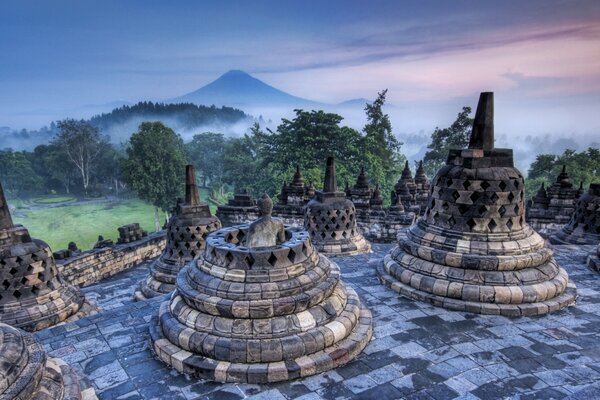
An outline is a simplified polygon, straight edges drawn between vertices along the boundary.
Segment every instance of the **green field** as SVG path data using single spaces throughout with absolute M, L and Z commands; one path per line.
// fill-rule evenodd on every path
M 99 234 L 106 239 L 112 239 L 116 241 L 118 234 L 117 228 L 126 224 L 137 222 L 148 232 L 154 232 L 154 210 L 153 206 L 138 199 L 119 200 L 120 201 L 95 204 L 67 204 L 56 207 L 28 209 L 22 206 L 21 202 L 9 201 L 15 205 L 19 204 L 18 209 L 13 218 L 15 223 L 22 224 L 29 229 L 31 235 L 47 242 L 53 250 L 65 249 L 70 241 L 74 241 L 81 250 L 91 249 L 97 240 Z M 200 189 L 200 198 L 207 203 L 208 192 L 206 189 Z M 209 203 L 212 213 L 216 213 L 216 206 Z M 161 211 L 161 225 L 164 221 L 164 215 Z M 64 197 L 62 201 L 67 201 L 72 198 Z M 37 199 L 34 204 L 42 204 Z
M 46 196 L 34 199 L 32 203 L 41 204 L 54 204 L 67 202 L 76 200 L 75 199 L 75 198 L 71 196 L 65 195 L 49 195 L 51 196 Z
M 108 203 L 79 205 L 68 205 L 60 207 L 37 209 L 21 209 L 13 217 L 14 222 L 21 224 L 28 228 L 31 235 L 47 242 L 53 250 L 66 248 L 69 241 L 74 241 L 80 249 L 85 250 L 92 248 L 99 235 L 103 235 L 105 239 L 109 238 L 116 241 L 118 234 L 117 228 L 126 224 L 137 222 L 146 230 L 150 232 L 154 231 L 154 212 L 152 206 L 140 200 L 135 199 Z

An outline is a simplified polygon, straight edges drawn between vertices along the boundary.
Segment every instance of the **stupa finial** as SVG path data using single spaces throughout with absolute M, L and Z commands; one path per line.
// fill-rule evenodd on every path
M 196 183 L 196 179 L 195 170 L 193 165 L 186 165 L 186 186 L 185 203 L 190 206 L 196 206 L 200 204 L 200 200 Z
M 490 150 L 494 148 L 494 97 L 493 92 L 481 92 L 474 120 L 469 146 L 469 149 L 477 149 Z
M 334 157 L 328 157 L 327 162 L 324 181 L 323 192 L 337 192 L 337 185 L 335 168 L 335 164 Z

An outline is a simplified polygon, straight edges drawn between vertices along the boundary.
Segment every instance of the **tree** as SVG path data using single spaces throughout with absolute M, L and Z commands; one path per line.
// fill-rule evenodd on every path
M 14 196 L 21 196 L 30 194 L 39 193 L 42 185 L 42 180 L 34 171 L 26 152 L 14 152 L 11 150 L 4 150 L 0 152 L 0 180 L 6 192 Z
M 338 180 L 341 184 L 346 181 L 353 181 L 360 170 L 361 162 L 361 142 L 362 138 L 359 132 L 351 128 L 339 125 L 343 118 L 337 114 L 320 111 L 311 111 L 295 110 L 296 116 L 293 120 L 283 119 L 276 131 L 263 132 L 255 126 L 251 134 L 260 163 L 260 172 L 269 171 L 272 177 L 268 182 L 263 182 L 259 185 L 263 191 L 276 194 L 284 180 L 290 179 L 294 172 L 295 165 L 299 165 L 308 181 L 313 181 L 318 188 L 322 181 L 325 160 L 329 156 L 333 156 L 338 160 L 337 167 Z
M 586 150 L 578 153 L 574 150 L 568 149 L 564 151 L 562 155 L 548 154 L 538 154 L 529 169 L 526 183 L 527 198 L 532 198 L 543 181 L 547 187 L 554 182 L 561 171 L 564 164 L 574 186 L 578 186 L 581 181 L 586 190 L 590 183 L 597 182 L 600 171 L 600 149 L 590 147 Z
M 224 165 L 224 157 L 226 141 L 223 134 L 209 132 L 205 132 L 200 134 L 195 135 L 192 139 L 186 146 L 186 152 L 189 158 L 194 165 L 198 174 L 202 177 L 202 186 L 207 188 L 207 181 L 214 189 L 222 187 L 223 183 Z
M 83 120 L 66 119 L 58 122 L 59 133 L 53 139 L 52 143 L 62 149 L 79 172 L 84 192 L 86 195 L 90 183 L 90 179 L 93 170 L 96 166 L 96 160 L 108 140 L 99 133 L 98 129 Z
M 431 143 L 426 147 L 429 149 L 426 153 L 423 160 L 424 168 L 429 176 L 434 176 L 437 172 L 445 163 L 450 149 L 462 149 L 468 146 L 472 129 L 473 119 L 469 117 L 471 111 L 471 107 L 463 107 L 462 111 L 457 116 L 457 118 L 450 127 L 441 129 L 437 126 L 431 136 Z
M 395 183 L 396 178 L 400 173 L 400 169 L 404 162 L 405 158 L 400 152 L 401 144 L 392 132 L 391 122 L 388 115 L 383 112 L 382 108 L 385 103 L 387 88 L 379 93 L 375 101 L 371 104 L 366 104 L 365 110 L 367 119 L 367 123 L 362 130 L 365 134 L 363 141 L 364 145 L 361 146 L 363 157 L 362 161 L 370 177 L 371 181 L 379 184 L 382 193 L 389 193 Z
M 176 199 L 183 196 L 185 184 L 184 177 L 185 166 L 187 162 L 182 139 L 171 129 L 159 122 L 145 122 L 140 125 L 138 132 L 133 134 L 130 139 L 129 146 L 126 151 L 128 158 L 124 160 L 122 169 L 125 182 L 138 193 L 140 198 L 153 204 L 155 208 L 155 224 L 156 230 L 160 230 L 159 208 L 166 212 L 176 203 Z
M 33 153 L 32 160 L 32 165 L 37 174 L 44 180 L 46 187 L 50 190 L 56 190 L 58 186 L 62 186 L 67 194 L 69 194 L 71 186 L 75 180 L 77 172 L 73 163 L 69 160 L 67 155 L 63 149 L 56 145 L 50 144 L 36 146 Z

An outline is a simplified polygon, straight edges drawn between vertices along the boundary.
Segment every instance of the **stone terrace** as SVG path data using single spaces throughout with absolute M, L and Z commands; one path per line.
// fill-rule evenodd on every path
M 52 356 L 61 358 L 67 363 L 80 367 L 93 383 L 100 399 L 200 399 L 209 398 L 223 400 L 244 398 L 267 399 L 358 399 L 362 398 L 469 399 L 512 398 L 525 399 L 600 398 L 600 275 L 584 265 L 594 246 L 555 246 L 557 262 L 566 269 L 578 288 L 579 297 L 576 305 L 557 313 L 539 317 L 510 318 L 449 311 L 403 298 L 379 283 L 375 271 L 375 265 L 393 245 L 374 245 L 372 254 L 337 258 L 345 281 L 356 289 L 374 314 L 374 338 L 357 360 L 341 368 L 311 377 L 286 383 L 269 385 L 225 384 L 194 380 L 167 368 L 163 363 L 155 359 L 149 347 L 148 321 L 155 315 L 164 296 L 141 302 L 133 302 L 132 296 L 135 286 L 147 273 L 147 263 L 82 290 L 105 311 L 75 322 L 38 332 L 36 336 Z

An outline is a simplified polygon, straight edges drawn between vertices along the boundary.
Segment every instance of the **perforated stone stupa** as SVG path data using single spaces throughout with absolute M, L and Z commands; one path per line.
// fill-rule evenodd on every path
M 427 179 L 423 165 L 421 160 L 414 179 L 412 176 L 408 161 L 406 161 L 401 176 L 395 186 L 391 196 L 391 204 L 396 204 L 398 196 L 406 210 L 412 212 L 418 215 L 423 215 L 425 211 L 427 203 L 430 188 L 430 184 Z
M 555 262 L 552 250 L 545 247 L 543 239 L 524 221 L 524 180 L 520 172 L 514 167 L 512 149 L 494 149 L 493 112 L 493 93 L 482 93 L 477 108 L 469 148 L 464 150 L 450 150 L 447 165 L 440 169 L 433 181 L 433 190 L 424 216 L 403 234 L 399 235 L 398 246 L 388 253 L 378 268 L 378 275 L 385 285 L 405 296 L 449 309 L 478 313 L 512 316 L 545 314 L 565 307 L 574 302 L 576 294 L 574 285 L 570 284 L 567 272 Z
M 74 370 L 61 360 L 47 357 L 43 347 L 35 341 L 32 335 L 6 324 L 0 323 L 0 377 L 0 399 L 7 400 L 13 399 L 20 400 L 76 400 L 83 399 L 88 400 L 97 399 L 93 389 Z
M 76 288 L 65 284 L 62 278 L 58 273 L 52 253 L 48 245 L 43 241 L 31 238 L 27 229 L 21 225 L 14 225 L 4 195 L 2 187 L 0 184 L 0 322 L 31 331 L 42 329 L 56 324 L 65 320 L 79 311 L 84 304 L 85 299 L 82 293 Z M 86 304 L 86 309 L 90 307 Z
M 554 244 L 566 244 L 595 245 L 600 243 L 600 183 L 591 183 L 588 192 L 584 193 L 577 201 L 575 210 L 568 224 L 551 236 L 550 241 Z
M 255 201 L 247 189 L 245 189 L 239 193 L 234 194 L 234 198 L 230 199 L 227 205 L 220 205 L 217 210 L 216 214 L 223 226 L 232 226 L 254 220 L 258 217 L 258 209 Z
M 553 184 L 547 190 L 543 183 L 526 210 L 526 214 L 529 225 L 542 235 L 546 237 L 560 229 L 564 224 L 568 223 L 575 209 L 576 200 L 580 195 L 579 191 L 575 189 L 566 170 L 566 166 L 563 166 L 562 170 Z
M 315 195 L 313 184 L 306 185 L 299 166 L 297 165 L 292 181 L 289 184 L 283 183 L 279 197 L 279 201 L 274 207 L 273 214 L 282 219 L 288 224 L 298 225 L 302 225 L 304 213 L 304 207 Z
M 304 227 L 308 232 L 313 243 L 320 252 L 329 255 L 351 255 L 369 252 L 371 248 L 369 243 L 362 235 L 357 225 L 355 205 L 347 199 L 345 193 L 338 191 L 335 172 L 335 163 L 333 157 L 328 157 L 327 162 L 323 191 L 317 191 L 315 198 L 307 204 L 304 217 Z
M 189 164 L 186 168 L 186 196 L 184 202 L 178 204 L 176 211 L 169 221 L 167 228 L 167 244 L 163 254 L 150 266 L 150 274 L 147 279 L 140 284 L 140 288 L 136 291 L 135 298 L 140 299 L 149 298 L 171 292 L 175 287 L 176 276 L 184 264 L 200 257 L 205 245 L 205 241 L 208 234 L 221 228 L 221 224 L 218 218 L 212 215 L 208 205 L 201 202 L 196 184 L 195 169 Z
M 346 286 L 340 279 L 340 270 L 337 264 L 317 252 L 307 232 L 296 228 L 286 227 L 283 242 L 267 247 L 248 247 L 249 225 L 241 225 L 222 229 L 210 235 L 202 258 L 185 266 L 178 276 L 176 292 L 160 306 L 159 316 L 152 319 L 150 331 L 154 351 L 160 359 L 181 372 L 200 378 L 223 382 L 262 383 L 284 381 L 320 373 L 345 364 L 358 355 L 369 341 L 372 333 L 372 317 L 352 288 Z M 264 232 L 263 228 L 256 228 L 256 232 Z M 276 236 L 278 228 L 271 230 Z M 279 242 L 274 236 L 272 243 Z

